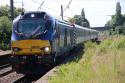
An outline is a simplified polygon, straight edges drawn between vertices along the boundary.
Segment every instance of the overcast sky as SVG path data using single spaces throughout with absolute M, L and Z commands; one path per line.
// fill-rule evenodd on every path
M 81 14 L 82 7 L 83 9 L 84 7 L 86 17 L 89 21 L 90 22 L 90 26 L 93 27 L 104 26 L 107 21 L 111 19 L 111 15 L 115 14 L 116 5 L 117 1 L 119 1 L 121 5 L 122 10 L 122 14 L 125 14 L 125 0 L 72 0 L 71 4 L 69 5 L 69 9 L 68 7 L 64 12 L 64 15 L 65 19 L 69 19 L 66 17 L 74 17 L 72 16 Z M 71 0 L 14 0 L 14 6 L 19 7 L 23 6 L 21 5 L 23 4 L 19 2 L 23 2 L 24 4 L 24 9 L 26 9 L 28 11 L 33 11 L 37 10 L 41 3 L 44 1 L 44 3 L 42 7 L 41 8 L 42 11 L 46 11 L 53 15 L 57 17 L 60 17 L 60 5 L 62 4 L 64 9 L 65 9 L 67 5 L 70 1 Z M 8 4 L 9 6 L 10 0 L 0 0 L 0 5 L 4 5 Z

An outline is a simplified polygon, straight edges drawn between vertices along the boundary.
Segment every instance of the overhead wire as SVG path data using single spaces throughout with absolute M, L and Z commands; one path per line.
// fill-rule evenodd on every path
M 70 3 L 71 5 L 72 0 L 70 0 L 68 4 L 63 11 L 63 14 L 65 12 L 67 8 L 69 8 Z M 65 16 L 63 17 L 65 17 L 69 19 L 69 17 Z M 58 17 L 61 17 L 61 13 L 60 16 Z
M 55 2 L 61 5 L 63 4 L 59 2 L 60 1 L 54 0 Z
M 40 2 L 39 2 L 36 0 L 31 0 L 34 2 L 41 5 L 38 7 L 37 11 L 42 8 L 40 7 L 42 6 L 56 13 L 59 12 L 54 10 L 55 9 L 50 8 L 43 4 L 45 3 L 43 2 L 40 4 Z
M 44 6 L 44 1 L 40 4 L 40 2 L 36 0 L 32 0 L 34 3 L 39 4 L 41 5 L 38 7 L 37 11 L 41 9 L 42 6 L 57 14 L 59 14 L 60 17 L 59 11 L 57 11 L 51 8 L 46 6 L 45 4 Z M 73 0 L 70 0 L 68 4 L 63 11 L 64 12 L 65 12 L 67 8 L 68 8 L 72 1 Z M 57 4 L 62 5 L 62 3 L 56 0 L 54 0 Z
M 44 0 L 38 8 L 37 11 L 40 9 L 41 9 L 41 8 L 44 3 Z
M 70 1 L 66 7 L 63 11 L 64 13 L 68 7 L 69 8 L 70 3 L 71 5 L 72 0 L 70 0 Z

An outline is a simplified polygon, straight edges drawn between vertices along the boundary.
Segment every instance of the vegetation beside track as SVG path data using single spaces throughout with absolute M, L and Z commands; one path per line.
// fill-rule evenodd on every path
M 67 63 L 60 66 L 56 76 L 52 77 L 50 77 L 49 82 L 52 83 L 125 83 L 125 36 L 115 36 L 109 39 L 105 39 L 107 40 L 102 41 L 100 45 L 95 44 L 97 43 L 88 42 L 85 44 L 84 55 L 83 52 L 79 53 L 72 61 Z M 80 58 L 81 57 L 83 58 Z

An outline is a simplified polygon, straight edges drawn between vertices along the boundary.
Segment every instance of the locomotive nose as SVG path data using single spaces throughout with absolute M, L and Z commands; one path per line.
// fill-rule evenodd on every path
M 37 54 L 38 55 L 51 54 L 51 49 L 50 42 L 47 40 L 23 40 L 19 41 L 13 41 L 12 44 L 12 53 L 15 55 L 36 55 Z

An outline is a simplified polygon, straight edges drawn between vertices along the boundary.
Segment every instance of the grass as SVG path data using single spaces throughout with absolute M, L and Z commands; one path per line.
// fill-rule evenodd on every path
M 51 77 L 50 76 L 49 83 L 125 83 L 125 36 L 118 36 L 108 39 L 104 40 L 100 45 L 98 45 L 95 43 L 89 42 L 85 43 L 85 53 L 83 54 L 82 52 L 77 55 L 72 61 L 67 63 L 68 64 L 64 64 L 59 67 L 59 70 L 56 75 L 57 76 Z M 82 56 L 82 58 L 80 59 L 77 58 L 80 56 Z

